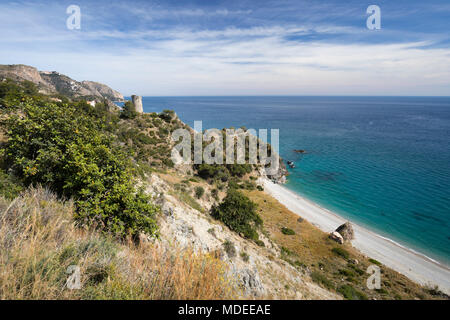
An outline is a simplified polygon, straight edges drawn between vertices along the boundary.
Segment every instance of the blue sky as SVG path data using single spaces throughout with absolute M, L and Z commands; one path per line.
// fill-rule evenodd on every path
M 0 64 L 26 64 L 35 66 L 41 70 L 55 70 L 79 80 L 92 80 L 105 83 L 127 95 L 132 94 L 160 96 L 187 95 L 450 95 L 450 1 L 404 1 L 400 0 L 380 1 L 289 1 L 285 0 L 221 1 L 113 1 L 9 1 L 1 0 L 0 5 Z M 66 8 L 73 4 L 81 7 L 81 30 L 66 29 Z M 374 4 L 381 8 L 381 30 L 370 30 L 366 28 L 367 7 Z

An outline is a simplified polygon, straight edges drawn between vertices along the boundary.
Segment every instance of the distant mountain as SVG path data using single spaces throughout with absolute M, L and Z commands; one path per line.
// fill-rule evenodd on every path
M 61 94 L 73 98 L 84 97 L 97 100 L 107 99 L 111 101 L 124 101 L 124 98 L 122 94 L 101 83 L 90 81 L 85 81 L 79 82 L 69 77 L 54 71 L 40 71 L 33 67 L 19 64 L 20 65 L 0 65 L 0 80 L 7 78 L 17 81 L 29 80 L 38 86 L 40 92 L 46 94 Z

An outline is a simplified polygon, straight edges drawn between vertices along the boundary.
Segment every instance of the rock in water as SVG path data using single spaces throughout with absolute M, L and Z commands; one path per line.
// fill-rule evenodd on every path
M 340 233 L 336 231 L 335 231 L 330 234 L 330 238 L 339 243 L 339 244 L 343 244 L 344 243 L 344 239 Z
M 142 96 L 133 95 L 131 96 L 132 100 L 133 104 L 134 104 L 135 110 L 137 113 L 143 113 L 143 107 L 142 100 Z
M 351 224 L 349 223 L 351 222 L 347 222 L 339 226 L 335 231 L 337 232 L 343 237 L 344 241 L 350 241 L 354 239 L 354 232 Z

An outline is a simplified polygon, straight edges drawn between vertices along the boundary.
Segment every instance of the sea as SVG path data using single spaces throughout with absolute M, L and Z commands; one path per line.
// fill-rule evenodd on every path
M 202 121 L 203 129 L 241 127 L 256 129 L 269 129 L 279 129 L 280 154 L 283 159 L 293 161 L 296 168 L 289 168 L 289 176 L 285 186 L 296 193 L 349 220 L 450 267 L 450 97 L 380 97 L 248 96 L 228 97 L 143 97 L 144 112 L 159 112 L 165 109 L 173 109 L 183 122 L 193 126 L 194 121 Z M 305 150 L 304 154 L 296 153 L 293 149 Z

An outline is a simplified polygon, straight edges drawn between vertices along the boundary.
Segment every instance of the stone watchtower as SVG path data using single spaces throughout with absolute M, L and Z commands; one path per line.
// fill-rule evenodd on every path
M 135 112 L 139 113 L 143 113 L 143 107 L 142 100 L 142 96 L 132 95 L 131 98 L 132 98 L 132 102 L 135 108 Z

